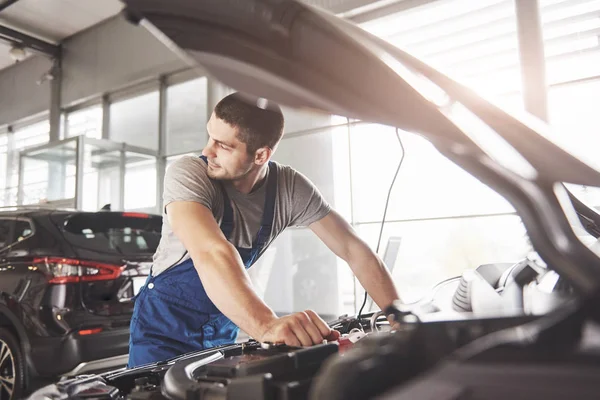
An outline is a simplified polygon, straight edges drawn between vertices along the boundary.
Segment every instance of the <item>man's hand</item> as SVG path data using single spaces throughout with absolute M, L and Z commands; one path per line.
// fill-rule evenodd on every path
M 263 334 L 259 339 L 260 342 L 283 343 L 289 346 L 294 346 L 298 347 L 305 346 L 309 346 L 323 343 L 323 339 L 332 340 L 337 340 L 340 336 L 339 332 L 331 329 L 313 310 L 308 310 L 304 312 L 299 312 L 276 319 L 267 326 Z

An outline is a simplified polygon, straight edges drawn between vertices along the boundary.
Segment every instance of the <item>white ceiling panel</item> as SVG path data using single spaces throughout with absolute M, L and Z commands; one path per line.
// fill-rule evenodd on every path
M 118 0 L 20 0 L 0 13 L 0 23 L 25 33 L 53 42 L 58 42 L 76 33 L 115 15 L 122 9 L 122 3 Z

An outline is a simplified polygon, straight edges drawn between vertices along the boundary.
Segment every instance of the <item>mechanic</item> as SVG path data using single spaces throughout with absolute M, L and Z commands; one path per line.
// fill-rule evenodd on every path
M 137 296 L 131 323 L 129 367 L 165 360 L 189 352 L 235 342 L 240 328 L 259 342 L 284 343 L 291 346 L 308 346 L 339 338 L 339 332 L 333 330 L 312 310 L 279 317 L 256 295 L 246 270 L 256 261 L 275 238 L 288 226 L 307 226 L 338 256 L 345 260 L 377 305 L 383 309 L 399 298 L 386 266 L 342 217 L 329 206 L 315 186 L 304 176 L 290 167 L 270 161 L 283 134 L 284 118 L 279 106 L 265 99 L 234 93 L 222 99 L 216 106 L 207 124 L 208 142 L 200 157 L 182 156 L 166 170 L 163 197 L 164 203 L 162 236 L 154 258 L 151 274 Z

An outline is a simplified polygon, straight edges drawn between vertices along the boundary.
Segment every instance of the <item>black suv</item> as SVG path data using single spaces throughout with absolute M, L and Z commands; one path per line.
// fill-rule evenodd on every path
M 97 371 L 124 365 L 127 361 L 130 319 L 133 309 L 133 297 L 148 275 L 153 255 L 160 239 L 162 220 L 160 216 L 141 213 L 101 211 L 97 212 L 83 212 L 49 209 L 21 209 L 0 212 L 0 398 L 18 398 L 25 393 L 32 378 L 54 377 Z

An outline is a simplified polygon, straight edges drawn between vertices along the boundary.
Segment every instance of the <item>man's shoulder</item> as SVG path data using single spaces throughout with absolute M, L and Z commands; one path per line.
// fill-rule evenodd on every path
M 200 156 L 192 155 L 185 155 L 180 157 L 171 163 L 171 166 L 180 166 L 201 167 L 205 167 L 202 169 L 206 169 L 206 163 Z
M 166 172 L 166 180 L 174 182 L 182 183 L 187 186 L 191 185 L 195 187 L 198 186 L 202 186 L 208 188 L 214 188 L 214 181 L 209 177 L 206 162 L 198 156 L 182 156 L 169 165 Z
M 191 172 L 197 174 L 205 175 L 207 170 L 207 166 L 204 160 L 197 156 L 186 155 L 181 157 L 174 161 L 169 165 L 167 169 L 172 173 L 179 173 L 183 172 L 187 173 Z
M 275 161 L 271 161 L 275 164 L 279 179 L 293 179 L 295 175 L 299 173 L 296 169 L 289 165 L 280 163 Z

